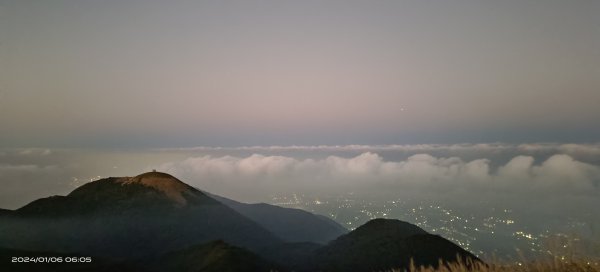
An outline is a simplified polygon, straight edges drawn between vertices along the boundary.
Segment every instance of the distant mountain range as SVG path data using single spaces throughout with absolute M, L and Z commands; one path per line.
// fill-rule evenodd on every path
M 66 196 L 54 196 L 36 200 L 14 211 L 0 209 L 0 271 L 44 271 L 48 264 L 12 263 L 9 257 L 26 256 L 91 256 L 94 261 L 90 264 L 65 263 L 52 265 L 54 271 L 77 271 L 78 266 L 87 271 L 114 271 L 121 267 L 128 271 L 337 271 L 369 271 L 407 267 L 412 257 L 416 265 L 438 265 L 438 260 L 455 261 L 457 257 L 479 261 L 476 257 L 440 236 L 432 235 L 413 225 L 395 220 L 375 219 L 349 233 L 339 224 L 325 217 L 300 210 L 284 208 L 266 204 L 246 204 L 200 191 L 165 173 L 150 172 L 133 177 L 113 177 L 90 182 L 76 189 Z

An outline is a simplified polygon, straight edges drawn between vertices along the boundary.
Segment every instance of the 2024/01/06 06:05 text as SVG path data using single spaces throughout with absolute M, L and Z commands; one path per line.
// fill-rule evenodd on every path
M 90 257 L 12 257 L 11 260 L 12 263 L 90 263 L 92 262 L 92 258 Z

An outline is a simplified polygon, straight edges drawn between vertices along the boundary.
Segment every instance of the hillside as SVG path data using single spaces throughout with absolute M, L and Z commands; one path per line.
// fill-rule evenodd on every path
M 49 266 L 51 270 L 62 271 L 80 267 L 87 271 L 114 271 L 124 267 L 128 271 L 268 271 L 274 269 L 281 271 L 374 271 L 409 268 L 411 258 L 416 265 L 437 266 L 440 259 L 447 262 L 472 260 L 479 261 L 476 257 L 440 236 L 429 234 L 417 226 L 397 220 L 375 219 L 348 233 L 334 221 L 300 210 L 283 208 L 265 204 L 246 204 L 203 192 L 166 173 L 150 172 L 132 177 L 113 177 L 94 181 L 81 186 L 65 196 L 54 196 L 36 200 L 14 211 L 0 210 L 0 247 L 5 257 L 17 254 L 29 254 L 33 256 L 92 256 L 97 262 L 72 266 Z M 44 270 L 45 266 L 19 265 L 15 268 L 6 257 L 0 265 L 0 271 L 19 271 L 26 267 Z
M 15 211 L 10 220 L 0 221 L 0 246 L 31 250 L 65 252 L 77 252 L 113 258 L 133 258 L 158 254 L 217 239 L 221 239 L 229 243 L 255 249 L 268 245 L 280 243 L 280 239 L 256 223 L 192 187 L 167 174 L 150 172 L 131 178 L 107 178 L 88 183 L 78 188 L 66 196 L 56 196 L 37 200 Z
M 213 272 L 251 272 L 270 271 L 274 269 L 281 271 L 276 265 L 269 262 L 260 257 L 256 254 L 242 248 L 230 245 L 221 240 L 217 240 L 209 243 L 198 245 L 168 253 L 157 259 L 151 266 L 156 268 L 155 271 L 167 271 L 190 272 L 194 271 Z
M 437 267 L 440 259 L 444 262 L 455 262 L 459 255 L 461 261 L 469 260 L 480 261 L 477 257 L 466 251 L 449 241 L 439 236 L 429 234 L 418 227 L 408 223 L 397 220 L 385 219 L 373 219 L 355 230 L 338 238 L 327 245 L 315 251 L 314 256 L 314 265 L 318 270 L 329 271 L 379 271 L 397 268 L 404 269 L 410 267 L 411 260 L 418 266 L 432 266 Z
M 316 215 L 303 210 L 297 209 L 286 208 L 262 203 L 258 204 L 248 204 L 235 201 L 230 199 L 215 195 L 208 194 L 213 198 L 256 222 L 286 242 L 310 242 L 324 244 L 346 233 L 346 229 L 338 223 L 326 217 L 320 215 Z

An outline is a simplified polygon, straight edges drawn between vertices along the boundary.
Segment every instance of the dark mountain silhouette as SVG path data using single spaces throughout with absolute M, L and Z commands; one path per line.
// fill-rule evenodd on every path
M 281 265 L 293 271 L 307 271 L 315 268 L 314 262 L 315 252 L 324 245 L 310 242 L 300 242 L 298 243 L 285 243 L 263 248 L 262 250 L 258 252 L 259 254 L 268 260 Z
M 263 259 L 256 254 L 242 248 L 230 245 L 221 240 L 217 240 L 209 243 L 194 246 L 181 250 L 175 251 L 168 253 L 154 261 L 152 266 L 157 271 L 169 271 L 190 272 L 194 271 L 213 272 L 250 272 L 271 271 L 275 269 L 282 271 L 278 266 Z
M 351 232 L 338 238 L 327 245 L 315 251 L 311 270 L 317 269 L 324 271 L 385 271 L 394 268 L 405 269 L 409 267 L 411 258 L 416 266 L 430 266 L 437 267 L 440 259 L 445 262 L 455 262 L 458 256 L 464 263 L 468 259 L 475 261 L 480 261 L 477 257 L 468 252 L 451 242 L 437 235 L 429 234 L 417 226 L 397 220 L 385 219 L 374 219 Z
M 0 216 L 8 215 L 12 214 L 13 211 L 4 209 L 0 209 Z
M 245 216 L 253 220 L 285 241 L 290 242 L 310 242 L 324 244 L 349 231 L 336 222 L 322 215 L 316 215 L 300 209 L 285 208 L 277 206 L 262 203 L 258 204 L 248 204 L 235 201 L 230 199 L 215 195 L 208 194 L 214 199 L 230 207 Z
M 15 211 L 8 220 L 0 221 L 0 246 L 21 249 L 64 252 L 80 252 L 97 256 L 116 258 L 132 258 L 158 254 L 217 239 L 221 239 L 235 245 L 256 249 L 281 242 L 277 237 L 254 222 L 196 189 L 165 173 L 150 172 L 131 178 L 107 178 L 88 183 L 78 188 L 66 196 L 56 196 L 37 200 Z
M 265 204 L 246 204 L 202 192 L 165 173 L 151 172 L 132 177 L 108 178 L 87 183 L 65 196 L 55 196 L 36 200 L 15 211 L 0 210 L 0 271 L 243 271 L 266 271 L 274 269 L 281 271 L 377 271 L 408 267 L 412 258 L 416 265 L 437 266 L 440 259 L 449 262 L 470 259 L 478 261 L 476 257 L 440 236 L 429 234 L 417 226 L 397 220 L 375 219 L 349 233 L 340 236 L 326 245 L 318 244 L 330 240 L 338 233 L 345 233 L 345 229 L 328 219 L 295 209 L 287 209 Z M 93 264 L 37 266 L 10 263 L 8 257 L 27 256 L 93 256 Z

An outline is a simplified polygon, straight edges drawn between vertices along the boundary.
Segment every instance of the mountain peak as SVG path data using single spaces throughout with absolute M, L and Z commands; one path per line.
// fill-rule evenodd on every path
M 128 177 L 122 178 L 116 181 L 125 184 L 140 184 L 157 190 L 164 193 L 166 196 L 175 201 L 182 206 L 187 204 L 187 199 L 182 195 L 190 193 L 193 189 L 193 188 L 171 175 L 166 173 L 153 171 L 141 174 L 134 177 Z
M 390 219 L 378 218 L 369 221 L 355 230 L 353 235 L 364 235 L 373 236 L 371 235 L 380 236 L 393 235 L 399 237 L 405 238 L 412 235 L 419 234 L 427 234 L 427 232 L 415 225 L 402 221 L 394 219 Z
M 465 264 L 481 261 L 475 256 L 440 236 L 430 234 L 417 226 L 396 219 L 373 219 L 351 232 L 338 238 L 327 245 L 315 251 L 320 268 L 312 270 L 327 271 L 388 271 L 395 269 L 406 270 L 412 265 L 438 268 L 440 264 L 455 262 L 458 258 Z

